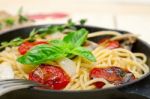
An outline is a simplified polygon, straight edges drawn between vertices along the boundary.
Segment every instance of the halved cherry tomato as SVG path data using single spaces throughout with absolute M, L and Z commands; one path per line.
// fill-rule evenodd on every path
M 106 42 L 107 46 L 105 46 L 106 48 L 111 49 L 119 48 L 120 46 L 119 42 L 117 41 L 113 41 L 108 38 L 103 38 L 105 39 L 101 39 L 98 43 L 99 44 Z
M 34 46 L 36 45 L 43 44 L 48 44 L 48 43 L 44 41 L 40 41 L 32 42 L 27 41 L 23 43 L 19 46 L 18 50 L 21 55 L 23 55 L 30 49 Z
M 115 84 L 116 85 L 122 84 L 133 80 L 135 79 L 134 75 L 128 71 L 122 69 L 118 67 L 109 67 L 107 68 L 93 68 L 90 73 L 90 75 L 89 75 L 91 79 L 98 78 L 103 78 L 110 82 L 111 83 Z M 101 88 L 105 85 L 104 82 L 97 82 L 93 84 L 98 88 Z
M 70 81 L 70 77 L 66 74 L 64 70 L 57 66 L 55 66 L 43 64 L 43 65 L 40 66 L 30 73 L 29 74 L 29 80 L 30 80 L 41 83 L 42 84 L 49 86 L 50 89 L 59 90 L 65 88 L 66 86 Z

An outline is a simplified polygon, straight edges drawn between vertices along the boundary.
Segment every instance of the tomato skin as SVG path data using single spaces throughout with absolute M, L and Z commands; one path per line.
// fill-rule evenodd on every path
M 28 50 L 34 46 L 33 43 L 29 42 L 25 42 L 23 43 L 19 46 L 18 50 L 21 55 L 24 55 Z
M 44 41 L 37 41 L 32 44 L 36 45 L 43 44 L 48 44 L 48 42 Z
M 111 83 L 115 84 L 116 85 L 122 84 L 133 80 L 135 79 L 135 76 L 131 73 L 128 71 L 122 69 L 118 67 L 110 67 L 106 68 L 93 68 L 90 73 L 90 75 L 89 75 L 91 79 L 98 78 L 103 78 L 110 82 Z M 97 82 L 93 84 L 98 88 L 101 88 L 105 85 L 104 82 Z M 126 74 L 131 74 L 131 76 L 127 78 L 130 80 L 126 81 L 125 82 L 126 77 L 125 79 L 125 75 L 128 75 Z
M 94 85 L 97 86 L 95 87 L 100 89 L 106 84 L 104 82 L 95 82 Z
M 101 44 L 105 42 L 107 43 L 107 46 L 105 46 L 106 48 L 111 49 L 119 48 L 120 46 L 119 42 L 117 41 L 113 41 L 108 38 L 103 38 L 105 39 L 101 39 L 98 43 L 99 44 Z
M 49 44 L 47 42 L 41 41 L 31 42 L 27 41 L 23 43 L 19 46 L 18 50 L 21 55 L 22 55 L 26 54 L 28 50 L 30 50 L 33 46 L 41 44 Z
M 108 46 L 107 44 L 106 48 L 111 49 L 119 48 L 120 46 L 119 42 L 117 41 L 109 41 Z
M 65 88 L 70 81 L 70 77 L 64 72 L 65 71 L 60 68 L 60 67 L 48 65 L 42 65 L 40 66 L 30 73 L 29 74 L 29 80 L 30 80 L 41 83 L 42 84 L 47 85 L 50 89 L 59 90 Z

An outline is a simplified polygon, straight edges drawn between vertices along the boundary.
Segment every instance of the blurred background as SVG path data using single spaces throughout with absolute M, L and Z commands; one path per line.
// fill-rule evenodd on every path
M 35 20 L 34 24 L 44 24 L 59 23 L 63 23 L 67 20 L 71 18 L 75 21 L 77 21 L 81 19 L 81 18 L 85 18 L 89 21 L 87 21 L 87 25 L 97 26 L 102 27 L 116 29 L 126 30 L 136 34 L 139 34 L 141 38 L 150 43 L 150 0 L 0 0 L 0 10 L 11 14 L 14 15 L 17 13 L 19 8 L 22 7 L 23 9 L 23 13 L 31 18 Z

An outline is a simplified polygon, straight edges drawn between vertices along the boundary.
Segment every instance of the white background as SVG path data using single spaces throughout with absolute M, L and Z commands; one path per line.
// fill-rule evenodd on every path
M 23 6 L 24 8 L 25 13 L 31 14 L 38 13 L 44 13 L 61 12 L 69 14 L 71 16 L 68 18 L 73 18 L 74 20 L 78 20 L 81 18 L 88 18 L 88 24 L 91 25 L 116 29 L 121 29 L 130 31 L 136 34 L 140 34 L 142 39 L 148 42 L 150 42 L 150 0 L 0 0 L 0 10 L 5 10 L 13 14 L 15 14 L 20 6 Z M 46 23 L 50 23 L 63 22 L 66 20 L 44 20 L 46 21 L 41 21 L 37 22 L 37 24 Z

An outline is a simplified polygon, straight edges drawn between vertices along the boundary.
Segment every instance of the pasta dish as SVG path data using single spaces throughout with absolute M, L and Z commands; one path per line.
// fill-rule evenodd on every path
M 33 29 L 30 34 L 28 38 L 22 38 L 18 37 L 8 42 L 2 42 L 0 46 L 0 79 L 25 79 L 30 80 L 46 85 L 51 89 L 56 90 L 90 90 L 98 88 L 104 88 L 116 86 L 133 81 L 140 78 L 149 72 L 149 68 L 146 64 L 147 58 L 145 54 L 136 52 L 132 52 L 132 45 L 136 42 L 137 36 L 133 34 L 122 34 L 118 32 L 114 31 L 97 31 L 93 33 L 89 33 L 88 29 L 82 28 L 76 28 L 75 23 L 70 20 L 66 24 L 62 25 L 54 25 L 43 28 L 37 29 Z M 89 39 L 96 37 L 100 38 L 98 42 L 94 42 Z M 80 20 L 81 25 L 84 25 L 85 20 Z

